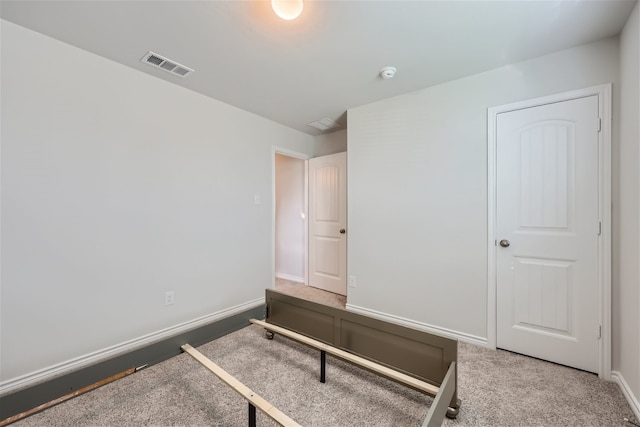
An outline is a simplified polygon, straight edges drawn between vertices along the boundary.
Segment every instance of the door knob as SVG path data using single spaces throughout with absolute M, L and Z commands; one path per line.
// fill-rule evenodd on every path
M 504 239 L 499 242 L 500 246 L 505 248 L 510 246 L 510 241 L 505 239 Z
M 346 233 L 346 229 L 342 228 L 344 229 L 340 229 L 339 232 L 340 234 L 344 234 Z

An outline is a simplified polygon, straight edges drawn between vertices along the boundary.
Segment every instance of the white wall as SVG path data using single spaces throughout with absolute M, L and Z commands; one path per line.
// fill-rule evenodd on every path
M 347 151 L 347 129 L 341 130 L 326 134 L 317 135 L 314 139 L 314 157 L 317 157 Z
M 272 145 L 312 155 L 312 137 L 4 21 L 2 25 L 2 103 L 1 216 L 2 220 L 1 333 L 1 378 L 4 389 L 33 378 L 43 368 L 45 376 L 57 363 L 67 367 L 90 359 L 92 354 L 186 322 L 237 307 L 254 306 L 263 300 L 263 291 L 272 284 L 271 229 Z M 164 292 L 175 290 L 175 305 L 164 307 Z M 253 204 L 256 193 L 262 204 Z
M 640 320 L 638 307 L 640 303 L 640 153 L 640 7 L 637 3 L 635 8 L 628 20 L 620 37 L 620 105 L 620 144 L 614 156 L 617 165 L 614 169 L 613 184 L 618 203 L 614 203 L 613 220 L 614 225 L 613 264 L 613 329 L 613 369 L 618 371 L 623 387 L 628 387 L 628 392 L 636 397 L 636 414 L 640 417 L 640 407 L 637 402 L 640 396 Z
M 306 176 L 305 161 L 297 158 L 276 154 L 275 161 L 276 196 L 275 225 L 275 257 L 276 261 L 275 268 L 276 276 L 301 282 L 305 282 L 305 257 L 306 247 L 305 233 L 307 225 L 306 216 L 306 203 L 305 194 Z
M 348 187 L 350 236 L 348 254 L 349 274 L 357 277 L 357 287 L 348 289 L 348 305 L 402 318 L 457 334 L 477 342 L 485 342 L 487 333 L 487 108 L 526 99 L 617 81 L 618 77 L 618 40 L 614 38 L 557 53 L 349 110 L 348 115 Z M 619 96 L 614 85 L 614 97 Z

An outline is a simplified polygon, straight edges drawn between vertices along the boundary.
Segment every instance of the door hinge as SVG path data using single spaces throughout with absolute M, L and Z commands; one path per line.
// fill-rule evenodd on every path
M 603 326 L 599 325 L 597 331 L 597 339 L 601 339 L 602 335 L 602 327 Z
M 601 221 L 599 221 L 598 226 L 598 231 L 597 235 L 601 235 L 602 233 L 602 225 Z
M 600 132 L 601 132 L 602 126 L 602 120 L 600 117 L 598 120 L 598 127 L 597 131 Z

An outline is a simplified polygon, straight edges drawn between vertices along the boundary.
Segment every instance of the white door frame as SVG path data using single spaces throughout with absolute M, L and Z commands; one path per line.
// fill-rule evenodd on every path
M 487 345 L 495 350 L 497 341 L 497 288 L 496 261 L 497 257 L 496 214 L 496 195 L 497 115 L 501 113 L 595 95 L 598 95 L 599 115 L 601 122 L 601 131 L 599 135 L 599 215 L 602 226 L 598 250 L 599 275 L 598 279 L 599 299 L 599 319 L 602 326 L 601 338 L 599 342 L 599 377 L 611 380 L 611 124 L 612 120 L 611 109 L 611 83 L 587 88 L 528 100 L 494 107 L 488 108 L 488 244 Z
M 271 152 L 272 170 L 272 215 L 271 252 L 272 280 L 271 287 L 275 289 L 276 261 L 275 257 L 276 225 L 276 154 L 279 154 L 304 160 L 305 164 L 304 171 L 304 206 L 305 224 L 307 224 L 304 228 L 304 281 L 307 286 L 309 281 L 308 276 L 308 165 L 309 155 L 284 148 L 276 146 L 272 146 Z

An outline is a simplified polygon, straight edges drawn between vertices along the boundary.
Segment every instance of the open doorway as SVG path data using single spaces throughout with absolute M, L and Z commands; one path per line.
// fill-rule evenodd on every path
M 273 279 L 272 288 L 298 297 L 333 306 L 344 308 L 346 304 L 345 292 L 339 294 L 309 286 L 309 215 L 308 211 L 309 201 L 309 159 L 306 155 L 274 147 L 273 156 L 273 252 Z
M 274 183 L 275 187 L 274 208 L 274 234 L 275 278 L 295 283 L 308 284 L 307 257 L 308 238 L 307 209 L 308 204 L 307 187 L 307 161 L 304 157 L 276 151 L 274 155 Z

